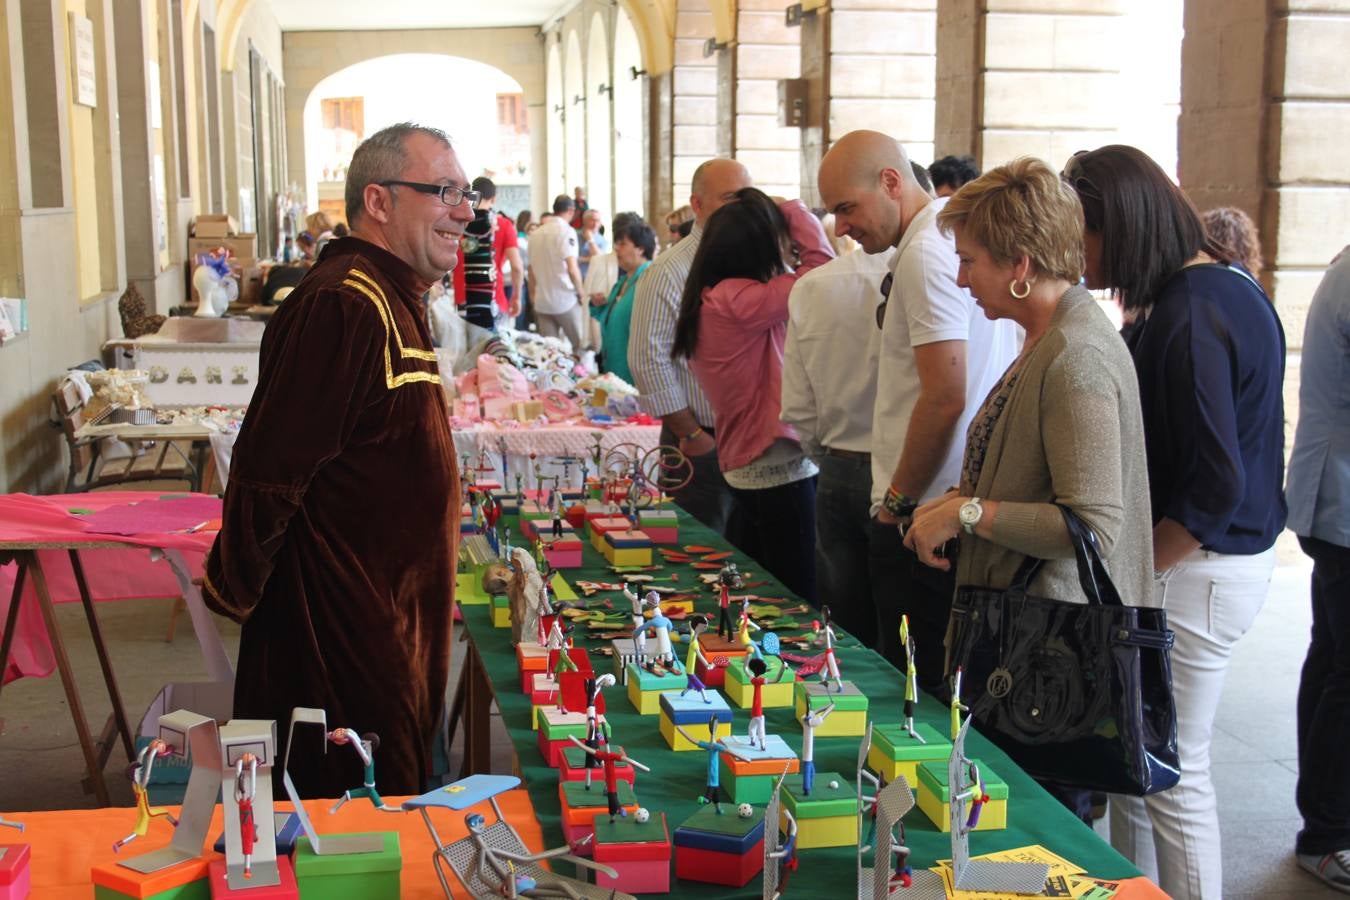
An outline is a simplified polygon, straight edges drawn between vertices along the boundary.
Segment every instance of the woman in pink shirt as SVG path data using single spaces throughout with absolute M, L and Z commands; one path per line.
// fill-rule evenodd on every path
M 815 600 L 814 523 L 816 467 L 805 455 L 792 428 L 780 421 L 782 368 L 790 292 L 798 277 L 835 256 L 821 225 L 800 200 L 775 202 L 758 189 L 746 188 L 707 220 L 686 282 L 671 357 L 685 357 L 714 409 L 720 468 L 737 499 L 737 510 L 728 526 L 727 539 L 761 563 L 789 589 L 808 600 Z

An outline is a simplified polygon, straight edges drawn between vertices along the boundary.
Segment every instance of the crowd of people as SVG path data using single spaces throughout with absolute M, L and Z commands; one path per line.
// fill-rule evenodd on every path
M 656 231 L 634 212 L 605 223 L 580 190 L 557 198 L 539 222 L 496 214 L 490 180 L 465 181 L 448 141 L 436 130 L 399 125 L 370 139 L 354 157 L 346 191 L 353 236 L 334 242 L 268 331 L 302 341 L 306 317 L 331 317 L 329 341 L 355 361 L 323 409 L 356 407 L 281 454 L 265 448 L 303 425 L 294 391 L 269 384 L 269 363 L 306 385 L 303 369 L 266 360 L 255 403 L 239 437 L 221 537 L 207 564 L 207 596 L 219 611 L 252 622 L 275 586 L 247 572 L 285 572 L 276 588 L 306 599 L 303 615 L 322 612 L 334 591 L 375 592 L 441 627 L 428 598 L 445 588 L 422 560 L 405 564 L 426 576 L 409 580 L 378 554 L 374 533 L 340 557 L 358 560 L 359 586 L 324 582 L 333 553 L 304 516 L 300 544 L 275 540 L 303 505 L 340 517 L 359 475 L 362 495 L 387 498 L 388 534 L 408 534 L 403 496 L 447 496 L 414 527 L 444 550 L 457 506 L 439 397 L 422 391 L 429 335 L 415 296 L 452 268 L 464 276 L 466 313 L 497 324 L 529 307 L 537 329 L 601 353 L 601 365 L 637 386 L 642 407 L 691 461 L 694 475 L 674 499 L 804 598 L 831 606 L 836 622 L 899 664 L 898 621 L 908 615 L 923 688 L 942 690 L 950 611 L 958 584 L 1006 588 L 1027 558 L 1044 560 L 1030 588 L 1036 595 L 1086 604 L 1065 511 L 1089 529 L 1126 604 L 1164 608 L 1175 639 L 1171 659 L 1181 780 L 1164 792 L 1109 798 L 1112 842 L 1173 898 L 1221 896 L 1220 822 L 1208 755 L 1228 658 L 1267 598 L 1277 536 L 1289 524 L 1314 560 L 1313 637 L 1299 698 L 1298 863 L 1334 888 L 1350 889 L 1350 780 L 1339 763 L 1350 703 L 1345 596 L 1350 557 L 1350 447 L 1346 440 L 1350 355 L 1350 253 L 1335 263 L 1312 307 L 1304 353 L 1301 418 L 1285 490 L 1284 330 L 1259 280 L 1260 250 L 1251 221 L 1230 209 L 1205 215 L 1147 154 L 1118 144 L 1076 154 L 1059 166 L 1024 157 L 980 173 L 969 158 L 946 158 L 924 170 L 888 135 L 858 130 L 836 140 L 818 166 L 819 210 L 758 191 L 743 163 L 712 158 L 694 171 L 688 207 L 670 215 L 661 252 Z M 267 661 L 266 634 L 312 633 L 310 624 L 264 629 L 244 625 L 236 714 L 270 717 L 279 702 L 256 687 L 300 677 L 276 661 L 322 655 L 307 645 Z M 372 436 L 387 431 L 397 404 L 402 440 L 443 482 L 433 492 L 374 462 Z M 443 686 L 444 647 L 438 637 L 416 654 L 397 649 L 409 684 Z M 1071 783 L 1045 786 L 1085 820 L 1097 799 Z M 372 319 L 371 290 L 399 300 L 394 321 Z M 334 685 L 314 685 L 306 705 L 341 704 Z M 408 348 L 392 370 L 388 348 L 391 327 Z M 359 640 L 377 645 L 388 629 L 373 620 Z M 386 344 L 355 341 L 344 316 Z M 503 286 L 498 235 L 512 278 Z M 1116 300 L 1122 329 L 1100 298 Z M 337 643 L 357 640 L 345 625 Z

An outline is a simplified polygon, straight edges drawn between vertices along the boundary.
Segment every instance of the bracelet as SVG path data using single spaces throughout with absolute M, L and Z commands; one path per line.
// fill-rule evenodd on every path
M 898 491 L 893 485 L 889 485 L 882 502 L 882 506 L 889 513 L 897 518 L 902 519 L 910 517 L 917 508 L 918 502 Z
M 681 441 L 689 441 L 705 433 L 701 426 L 696 426 L 695 430 L 680 438 Z

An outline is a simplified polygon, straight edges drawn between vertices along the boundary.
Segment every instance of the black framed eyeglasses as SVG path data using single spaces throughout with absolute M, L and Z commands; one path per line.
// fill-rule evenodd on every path
M 381 186 L 403 186 L 408 187 L 418 192 L 438 196 L 442 203 L 450 207 L 455 207 L 466 201 L 472 205 L 476 205 L 481 198 L 481 192 L 467 189 L 454 185 L 440 185 L 397 180 L 377 182 Z
M 880 292 L 883 298 L 880 304 L 876 308 L 876 324 L 879 329 L 883 328 L 890 293 L 893 282 L 894 276 L 892 272 L 888 272 L 880 284 Z

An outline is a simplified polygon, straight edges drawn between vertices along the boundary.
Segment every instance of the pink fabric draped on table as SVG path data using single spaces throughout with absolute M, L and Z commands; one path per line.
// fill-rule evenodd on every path
M 199 576 L 203 558 L 215 535 L 207 529 L 197 533 L 152 531 L 129 534 L 112 534 L 89 531 L 90 524 L 69 511 L 75 509 L 97 512 L 122 505 L 161 498 L 158 492 L 117 491 L 64 495 L 34 496 L 23 494 L 0 495 L 0 544 L 83 543 L 125 543 L 128 549 L 105 549 L 81 555 L 92 598 L 98 602 L 129 599 L 178 597 L 182 592 L 170 567 L 152 562 L 146 548 L 180 549 L 194 576 Z M 26 676 L 46 676 L 54 670 L 55 662 L 35 596 L 31 578 L 26 583 L 11 656 L 2 683 Z M 39 555 L 54 602 L 78 602 L 80 598 L 66 550 L 39 550 Z M 5 621 L 12 596 L 17 564 L 0 565 L 0 629 Z M 203 495 L 172 495 L 190 497 L 205 502 L 214 499 Z M 159 523 L 163 528 L 164 518 L 155 516 Z

